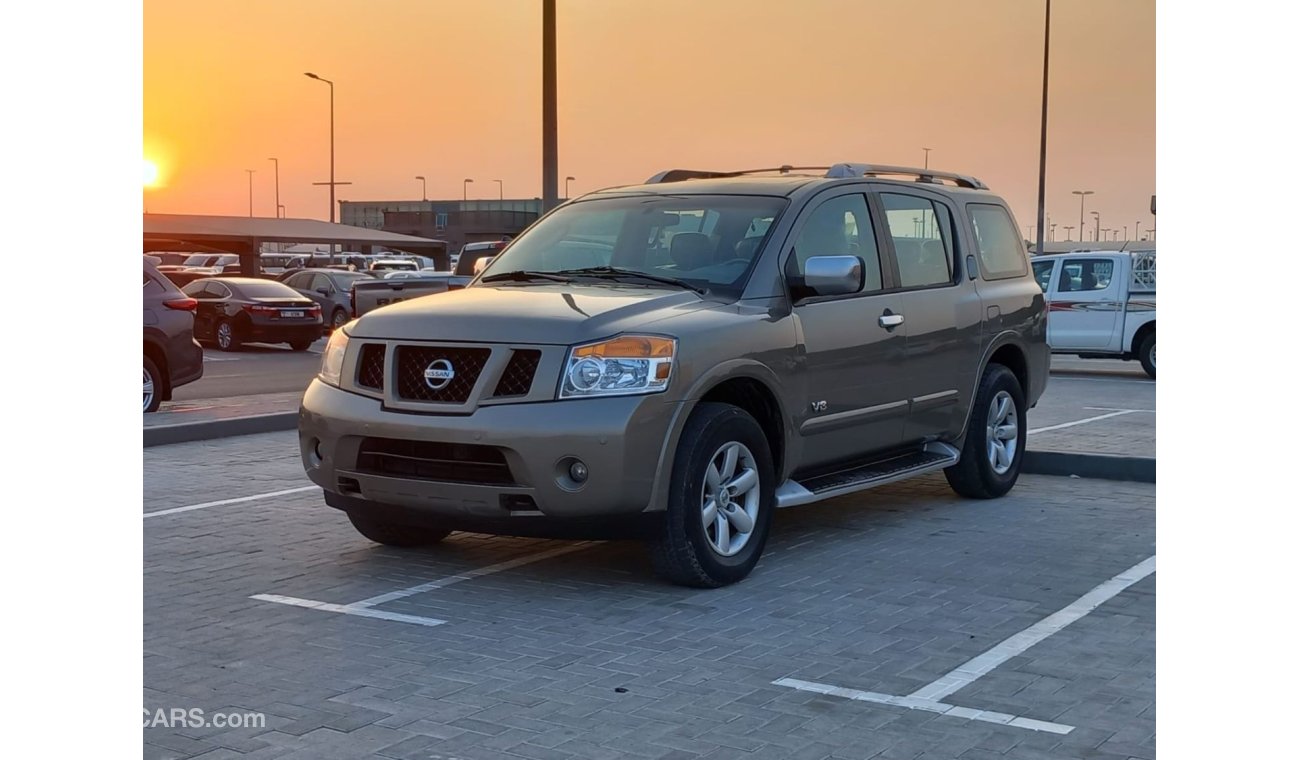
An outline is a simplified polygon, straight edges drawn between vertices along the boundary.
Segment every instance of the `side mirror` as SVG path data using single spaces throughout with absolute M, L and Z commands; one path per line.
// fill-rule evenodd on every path
M 861 257 L 847 255 L 815 256 L 805 260 L 802 286 L 811 291 L 813 295 L 822 296 L 845 295 L 859 292 L 863 286 L 864 265 Z
M 473 274 L 477 275 L 483 271 L 492 261 L 496 257 L 492 256 L 489 256 L 478 259 L 473 266 Z
M 321 288 L 316 288 L 316 292 L 324 296 L 328 296 L 332 294 L 328 287 L 319 287 Z

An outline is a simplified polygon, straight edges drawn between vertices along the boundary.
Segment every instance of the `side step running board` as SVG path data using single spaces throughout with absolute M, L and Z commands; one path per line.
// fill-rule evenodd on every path
M 949 467 L 959 461 L 960 451 L 947 443 L 931 442 L 919 451 L 829 474 L 809 478 L 803 481 L 787 480 L 776 489 L 776 507 L 781 508 L 802 505 L 894 482 L 924 473 Z

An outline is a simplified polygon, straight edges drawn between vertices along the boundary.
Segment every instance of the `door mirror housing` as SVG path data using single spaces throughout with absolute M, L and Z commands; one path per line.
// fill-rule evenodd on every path
M 320 287 L 316 288 L 316 292 L 323 296 L 327 296 L 331 295 L 331 290 L 327 287 Z
M 806 260 L 802 277 L 802 287 L 816 296 L 825 296 L 846 295 L 860 292 L 863 286 L 864 263 L 860 257 L 848 255 L 837 255 L 833 256 L 814 256 Z

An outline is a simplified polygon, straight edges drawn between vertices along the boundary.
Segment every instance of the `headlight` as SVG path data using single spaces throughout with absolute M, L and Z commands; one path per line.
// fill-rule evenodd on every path
M 323 353 L 321 368 L 318 375 L 323 382 L 336 387 L 340 387 L 342 365 L 349 340 L 347 333 L 342 329 L 336 329 L 332 334 Z
M 655 393 L 666 389 L 671 374 L 676 345 L 675 339 L 653 336 L 626 335 L 600 342 L 570 348 L 560 390 L 560 398 L 568 398 Z

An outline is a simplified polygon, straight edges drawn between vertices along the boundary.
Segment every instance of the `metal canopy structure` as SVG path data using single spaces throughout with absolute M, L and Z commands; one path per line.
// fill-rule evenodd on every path
M 226 251 L 240 255 L 242 272 L 257 272 L 256 262 L 263 243 L 314 243 L 338 245 L 344 250 L 368 252 L 374 245 L 431 257 L 441 266 L 447 266 L 447 245 L 444 241 L 309 219 L 163 214 L 145 214 L 143 220 L 143 251 L 212 250 Z

